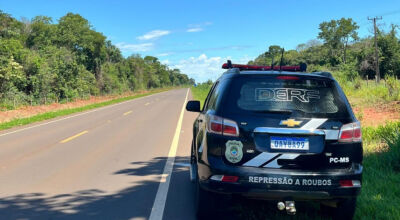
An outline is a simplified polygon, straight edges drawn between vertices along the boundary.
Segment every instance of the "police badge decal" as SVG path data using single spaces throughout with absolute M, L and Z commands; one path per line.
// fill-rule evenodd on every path
M 226 145 L 225 156 L 228 161 L 232 163 L 238 163 L 243 157 L 243 145 L 240 141 L 230 140 L 226 143 Z

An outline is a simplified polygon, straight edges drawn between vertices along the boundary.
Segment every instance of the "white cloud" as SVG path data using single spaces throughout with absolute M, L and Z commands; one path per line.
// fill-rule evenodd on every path
M 212 22 L 204 22 L 203 23 L 193 24 L 189 24 L 188 26 L 188 30 L 187 28 L 186 32 L 199 32 L 204 31 L 204 27 L 207 26 L 212 25 Z
M 152 31 L 151 31 L 141 36 L 137 37 L 138 40 L 149 40 L 156 39 L 169 34 L 171 33 L 171 31 L 165 30 L 154 30 Z
M 156 55 L 158 57 L 163 57 L 171 55 L 173 53 L 161 53 Z
M 149 43 L 135 44 L 129 44 L 122 42 L 121 43 L 117 43 L 116 46 L 124 52 L 144 52 L 149 51 L 153 49 L 154 45 L 153 43 Z
M 203 28 L 198 27 L 196 28 L 190 28 L 185 31 L 189 32 L 199 32 L 203 31 Z
M 218 57 L 209 57 L 208 58 L 206 54 L 202 54 L 198 57 L 191 57 L 187 59 L 183 59 L 178 62 L 178 64 L 172 65 L 171 64 L 171 68 L 177 68 L 181 70 L 181 72 L 186 74 L 190 77 L 195 79 L 197 83 L 198 82 L 204 82 L 210 79 L 214 81 L 225 71 L 221 68 L 223 63 L 225 63 L 231 57 L 224 57 L 226 58 Z M 246 63 L 253 58 L 246 56 L 239 59 L 231 60 L 235 63 Z
M 159 61 L 163 64 L 168 65 L 170 64 L 170 61 L 167 59 L 168 60 L 163 60 Z

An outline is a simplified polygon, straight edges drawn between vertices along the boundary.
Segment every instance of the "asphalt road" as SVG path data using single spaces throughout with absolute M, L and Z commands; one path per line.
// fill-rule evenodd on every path
M 159 219 L 194 219 L 194 189 L 189 180 L 189 160 L 192 124 L 197 114 L 183 111 L 184 102 L 192 97 L 188 89 L 177 89 L 90 111 L 14 129 L 0 132 L 0 219 Z

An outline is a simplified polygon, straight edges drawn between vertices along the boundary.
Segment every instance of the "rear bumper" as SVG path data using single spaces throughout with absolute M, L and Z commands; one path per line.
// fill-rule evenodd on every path
M 214 160 L 212 168 L 208 165 L 203 163 L 198 163 L 199 177 L 199 181 L 200 185 L 203 189 L 217 193 L 243 196 L 252 198 L 272 200 L 286 199 L 301 200 L 333 200 L 337 199 L 355 197 L 360 194 L 362 179 L 362 166 L 358 164 L 353 165 L 351 169 L 331 171 L 327 172 L 318 172 L 298 171 L 268 168 L 246 167 L 238 167 L 225 165 L 222 161 L 220 162 Z M 238 181 L 234 183 L 218 181 L 210 178 L 216 175 L 220 175 L 239 176 Z M 361 186 L 342 187 L 339 183 L 340 180 L 358 180 Z

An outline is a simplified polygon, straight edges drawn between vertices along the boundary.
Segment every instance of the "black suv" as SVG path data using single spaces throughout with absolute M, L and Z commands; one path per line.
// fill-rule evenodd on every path
M 191 180 L 197 184 L 197 215 L 201 217 L 211 214 L 221 195 L 233 195 L 251 198 L 277 201 L 278 210 L 286 210 L 288 214 L 296 214 L 295 201 L 319 201 L 324 208 L 333 211 L 334 218 L 343 219 L 351 219 L 355 213 L 356 197 L 361 191 L 363 150 L 362 146 L 360 122 L 356 119 L 345 95 L 337 82 L 329 72 L 304 73 L 306 65 L 294 66 L 259 66 L 231 64 L 229 60 L 222 68 L 228 69 L 213 85 L 201 110 L 199 101 L 189 101 L 186 107 L 188 111 L 201 112 L 194 123 L 191 159 Z

